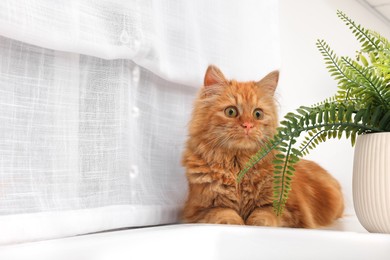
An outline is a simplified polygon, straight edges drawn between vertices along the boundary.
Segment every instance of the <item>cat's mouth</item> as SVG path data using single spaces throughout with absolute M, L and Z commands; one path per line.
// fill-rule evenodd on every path
M 250 129 L 249 131 L 245 129 L 238 135 L 237 136 L 235 139 L 237 147 L 241 148 L 250 149 L 258 149 L 259 147 L 259 141 L 257 140 L 261 139 L 261 134 L 257 131 L 254 129 Z
M 248 139 L 257 138 L 255 137 L 259 134 L 258 133 L 255 129 L 243 129 L 242 134 L 241 134 L 243 138 Z
M 243 133 L 243 137 L 247 139 L 251 139 L 255 140 L 258 136 L 260 134 L 256 133 L 254 132 L 256 131 L 246 131 Z
M 260 141 L 264 136 L 258 128 L 245 129 L 236 127 L 232 128 L 226 128 L 226 125 L 224 129 L 219 129 L 219 131 L 216 131 L 212 134 L 216 134 L 215 138 L 215 146 L 223 147 L 228 149 L 251 150 L 255 150 L 259 149 L 260 145 Z M 217 134 L 222 132 L 224 134 Z

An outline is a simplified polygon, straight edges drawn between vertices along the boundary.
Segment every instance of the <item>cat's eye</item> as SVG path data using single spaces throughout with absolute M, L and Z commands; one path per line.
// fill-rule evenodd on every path
M 231 106 L 227 107 L 224 111 L 225 115 L 228 117 L 233 118 L 238 116 L 238 112 L 237 108 L 233 106 Z
M 264 114 L 263 110 L 262 110 L 258 108 L 256 109 L 255 109 L 253 113 L 253 117 L 257 120 L 259 120 L 263 119 L 264 115 Z

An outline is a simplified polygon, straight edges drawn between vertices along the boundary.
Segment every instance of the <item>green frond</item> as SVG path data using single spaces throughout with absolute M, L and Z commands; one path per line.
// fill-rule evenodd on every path
M 382 106 L 390 110 L 390 101 L 385 99 L 384 97 L 390 90 L 384 83 L 383 78 L 377 75 L 372 69 L 363 67 L 360 64 L 348 57 L 342 57 L 341 61 L 345 66 L 345 68 L 350 76 L 356 84 L 352 84 L 347 86 L 351 88 L 351 94 L 354 96 L 359 97 L 360 101 L 366 103 L 370 103 L 378 106 Z
M 379 128 L 385 130 L 383 131 L 387 131 L 390 132 L 390 110 L 386 111 L 388 112 L 384 111 L 383 110 L 384 114 L 382 118 L 381 117 L 378 125 Z
M 380 43 L 376 37 L 371 32 L 360 25 L 357 24 L 344 13 L 338 9 L 337 13 L 338 17 L 346 24 L 355 36 L 358 41 L 362 43 L 362 49 L 367 52 L 368 51 L 376 50 L 380 47 Z
M 251 168 L 265 157 L 272 151 L 275 149 L 283 149 L 284 143 L 283 144 L 283 139 L 276 136 L 271 140 L 268 140 L 264 141 L 263 147 L 250 159 L 244 167 L 239 173 L 237 177 L 237 182 L 241 182 L 241 181 L 244 176 Z

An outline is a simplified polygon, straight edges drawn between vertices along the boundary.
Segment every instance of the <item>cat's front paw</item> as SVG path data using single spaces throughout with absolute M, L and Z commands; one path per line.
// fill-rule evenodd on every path
M 270 226 L 274 227 L 279 226 L 277 217 L 270 206 L 265 208 L 258 208 L 253 211 L 247 219 L 245 224 L 247 225 L 258 226 Z
M 229 218 L 221 219 L 217 221 L 216 220 L 216 224 L 221 224 L 238 225 L 243 225 L 245 224 L 242 218 L 241 217 L 239 218 Z
M 224 208 L 212 208 L 214 209 L 210 209 L 205 217 L 201 222 L 209 223 L 214 224 L 221 224 L 240 225 L 245 225 L 244 221 L 238 213 L 232 209 Z

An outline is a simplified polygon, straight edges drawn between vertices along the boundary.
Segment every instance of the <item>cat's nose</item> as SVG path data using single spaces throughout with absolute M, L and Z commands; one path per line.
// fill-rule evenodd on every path
M 246 128 L 244 129 L 249 129 L 254 127 L 253 123 L 248 122 L 244 122 L 242 125 L 242 127 Z

